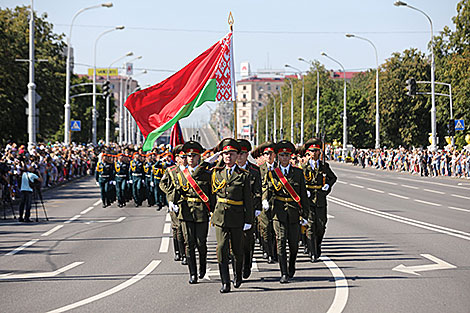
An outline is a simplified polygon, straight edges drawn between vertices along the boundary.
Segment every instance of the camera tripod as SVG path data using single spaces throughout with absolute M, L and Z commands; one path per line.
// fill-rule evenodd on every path
M 48 221 L 49 221 L 44 203 L 41 190 L 39 189 L 41 188 L 33 188 L 33 194 L 32 203 L 32 207 L 33 205 L 35 206 L 36 218 L 36 222 L 38 222 L 39 221 L 38 216 L 38 203 L 39 201 L 41 205 L 47 222 Z
M 6 212 L 8 207 L 11 211 L 13 215 L 14 219 L 16 219 L 16 216 L 14 208 L 12 204 L 12 201 L 11 192 L 7 185 L 3 186 L 2 184 L 3 189 L 2 192 L 2 203 L 4 216 L 4 220 L 6 220 Z

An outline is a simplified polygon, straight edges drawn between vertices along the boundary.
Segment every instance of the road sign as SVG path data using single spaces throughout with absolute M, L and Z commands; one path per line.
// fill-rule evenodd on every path
M 41 100 L 41 96 L 36 92 L 35 93 L 35 104 L 36 104 Z M 27 93 L 24 97 L 24 100 L 28 103 L 29 103 L 28 96 L 28 95 Z
M 133 75 L 133 63 L 126 63 L 126 75 Z
M 462 119 L 460 120 L 455 120 L 455 130 L 464 130 L 465 128 L 464 120 Z
M 71 131 L 81 131 L 81 121 L 77 120 L 72 120 L 71 123 L 71 128 L 70 126 Z
M 96 68 L 96 75 L 99 76 L 106 76 L 108 72 L 108 68 Z M 116 68 L 109 68 L 109 76 L 117 76 L 118 74 L 118 69 Z M 88 76 L 93 76 L 93 68 L 88 68 Z

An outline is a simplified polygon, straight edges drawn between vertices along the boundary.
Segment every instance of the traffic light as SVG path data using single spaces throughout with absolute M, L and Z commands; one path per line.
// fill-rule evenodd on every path
M 102 88 L 104 97 L 106 98 L 110 96 L 110 81 L 105 81 L 105 83 L 104 83 Z
M 449 119 L 448 126 L 448 132 L 449 136 L 455 136 L 455 123 L 454 119 Z
M 406 89 L 408 90 L 407 95 L 412 96 L 416 96 L 417 92 L 417 84 L 415 79 L 413 78 L 411 78 L 406 81 L 407 85 Z

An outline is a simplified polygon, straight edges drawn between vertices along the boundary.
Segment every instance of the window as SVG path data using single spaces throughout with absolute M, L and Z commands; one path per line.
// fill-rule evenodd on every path
M 246 107 L 246 102 L 243 102 L 243 107 Z
M 271 90 L 271 86 L 269 86 L 267 88 L 269 92 Z
M 258 98 L 260 101 L 263 97 L 261 93 L 259 95 L 258 93 Z
M 244 119 L 246 118 L 242 119 L 242 123 L 245 124 L 246 124 L 246 119 Z
M 261 101 L 260 103 L 259 101 L 258 106 L 261 107 L 262 105 Z
M 246 116 L 246 111 L 244 109 L 242 112 L 242 116 Z
M 243 90 L 246 90 L 246 86 L 243 86 Z
M 246 94 L 243 94 L 243 99 L 246 99 Z

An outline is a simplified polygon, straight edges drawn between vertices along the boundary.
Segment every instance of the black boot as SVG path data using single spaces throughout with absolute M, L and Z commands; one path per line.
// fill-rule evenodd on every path
M 199 268 L 199 279 L 203 279 L 205 277 L 207 265 L 207 254 L 205 253 L 200 253 L 199 258 L 200 267 Z
M 192 284 L 196 284 L 198 280 L 197 275 L 197 269 L 195 252 L 190 253 L 188 260 L 188 265 L 190 276 L 189 283 Z
M 220 290 L 219 289 L 220 293 L 226 293 L 230 292 L 231 288 L 230 283 L 230 277 L 228 263 L 219 263 L 219 271 L 222 283 L 222 286 Z
M 252 250 L 248 253 L 246 253 L 244 254 L 243 271 L 243 277 L 244 279 L 248 279 L 249 278 L 251 274 L 252 262 L 252 255 L 253 251 Z
M 307 242 L 309 251 L 309 256 L 312 263 L 316 261 L 316 253 L 315 255 L 316 248 L 315 239 L 311 239 L 307 238 Z
M 180 251 L 179 250 L 178 241 L 175 235 L 173 238 L 174 253 L 175 251 L 174 261 L 180 261 L 181 259 Z
M 285 256 L 279 256 L 279 263 L 281 272 L 281 276 L 280 283 L 282 284 L 287 283 L 289 282 L 289 278 L 287 272 L 287 260 Z
M 236 260 L 235 257 L 233 261 L 234 277 L 234 286 L 235 288 L 239 288 L 241 286 L 242 282 L 242 275 L 243 263 L 239 261 L 242 261 L 240 260 Z
M 292 255 L 292 253 L 289 258 L 288 275 L 289 279 L 292 279 L 294 276 L 296 269 L 295 267 L 296 263 L 296 257 L 295 259 Z
M 182 265 L 187 265 L 186 258 L 185 247 L 184 240 L 177 240 L 178 250 L 180 254 L 180 260 L 182 261 Z

